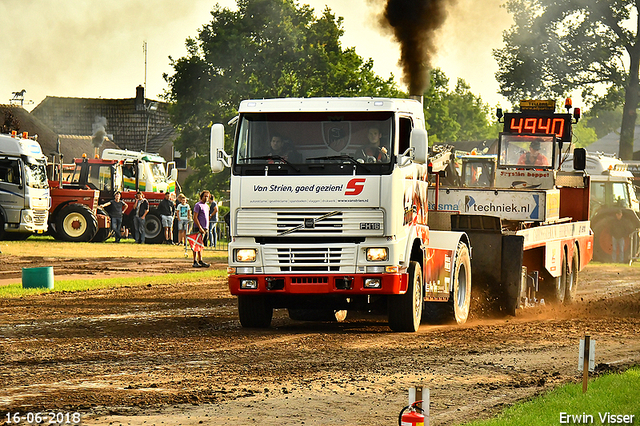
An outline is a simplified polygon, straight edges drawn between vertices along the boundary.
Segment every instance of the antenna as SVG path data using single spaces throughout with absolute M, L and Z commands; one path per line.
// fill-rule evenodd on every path
M 147 40 L 143 41 L 144 63 L 145 67 L 144 72 L 144 81 L 145 95 L 147 92 L 147 52 L 148 54 L 147 45 Z

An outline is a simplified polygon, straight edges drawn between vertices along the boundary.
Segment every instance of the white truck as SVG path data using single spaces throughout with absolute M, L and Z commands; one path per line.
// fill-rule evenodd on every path
M 625 262 L 637 259 L 640 254 L 639 234 L 640 230 L 640 206 L 636 194 L 634 183 L 634 176 L 628 169 L 628 165 L 614 155 L 596 152 L 586 154 L 586 172 L 590 175 L 591 187 L 590 219 L 594 235 L 594 260 L 602 262 L 610 262 L 612 258 L 611 228 L 619 223 L 614 221 L 616 212 L 622 210 L 623 214 L 622 220 L 629 233 L 625 245 Z M 573 167 L 574 155 L 569 153 L 563 161 L 561 170 L 571 170 Z
M 240 322 L 245 327 L 269 327 L 274 308 L 287 308 L 292 320 L 343 320 L 348 310 L 386 312 L 390 328 L 397 331 L 416 331 L 423 318 L 464 323 L 468 318 L 471 299 L 471 261 L 469 240 L 464 232 L 444 231 L 428 226 L 427 195 L 428 178 L 427 137 L 422 104 L 417 100 L 378 98 L 311 98 L 291 99 L 246 100 L 240 104 L 232 159 L 224 151 L 224 125 L 214 124 L 211 130 L 211 168 L 214 173 L 231 166 L 230 189 L 231 241 L 229 245 L 229 291 L 237 296 Z M 284 145 L 282 149 L 274 149 L 274 138 Z
M 169 174 L 168 168 L 173 164 L 175 166 L 174 162 L 167 164 L 166 160 L 161 156 L 157 154 L 118 149 L 105 149 L 102 155 L 102 159 L 109 160 L 117 160 L 122 162 L 124 185 L 124 190 L 138 190 L 146 192 L 175 192 L 176 188 L 177 174 L 178 170 L 174 167 Z
M 0 240 L 11 239 L 24 239 L 35 233 L 43 233 L 47 231 L 48 211 L 51 201 L 46 171 L 46 159 L 38 142 L 29 138 L 26 132 L 19 135 L 15 131 L 10 135 L 0 135 Z

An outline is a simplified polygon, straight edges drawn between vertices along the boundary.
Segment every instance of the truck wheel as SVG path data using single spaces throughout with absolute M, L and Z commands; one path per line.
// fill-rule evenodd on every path
M 547 296 L 547 300 L 552 303 L 556 304 L 560 304 L 564 303 L 565 296 L 566 292 L 567 276 L 567 261 L 566 256 L 562 253 L 561 269 L 562 273 L 559 277 L 553 277 L 548 274 L 547 276 L 548 284 L 543 294 Z
M 91 241 L 92 242 L 103 242 L 110 238 L 112 236 L 113 232 L 113 231 L 111 227 L 107 228 L 98 228 L 96 234 Z M 97 208 L 97 213 L 102 215 L 107 216 L 107 213 L 101 208 Z
M 270 326 L 273 314 L 273 309 L 267 302 L 263 296 L 256 296 L 238 295 L 238 311 L 241 324 L 244 328 L 267 328 Z
M 564 303 L 569 304 L 574 302 L 576 298 L 578 281 L 579 271 L 579 262 L 578 257 L 577 248 L 574 248 L 571 265 L 572 265 L 571 273 L 568 273 L 568 277 L 566 283 L 566 289 Z
M 60 210 L 56 223 L 56 230 L 59 236 L 62 240 L 74 242 L 89 242 L 95 236 L 97 229 L 97 221 L 91 210 L 83 204 L 69 204 Z
M 160 216 L 155 209 L 150 211 L 146 216 L 145 225 L 145 242 L 148 244 L 161 244 L 164 240 L 164 231 L 161 220 Z
M 422 318 L 423 298 L 423 286 L 421 265 L 415 261 L 411 261 L 408 270 L 409 274 L 408 281 L 408 287 L 406 293 L 401 295 L 391 295 L 388 299 L 388 320 L 389 326 L 393 331 L 404 332 L 417 332 Z
M 6 234 L 7 234 L 5 230 L 5 220 L 3 215 L 1 213 L 0 215 L 0 241 L 5 240 L 6 240 Z
M 471 300 L 471 265 L 469 251 L 466 244 L 460 243 L 457 248 L 455 257 L 453 275 L 453 283 L 449 301 L 445 302 L 430 302 L 425 304 L 424 319 L 431 323 L 439 324 L 450 323 L 464 324 L 467 320 L 469 316 Z
M 347 310 L 319 309 L 301 309 L 289 308 L 288 311 L 290 319 L 297 321 L 319 321 L 342 322 L 346 320 L 347 314 Z

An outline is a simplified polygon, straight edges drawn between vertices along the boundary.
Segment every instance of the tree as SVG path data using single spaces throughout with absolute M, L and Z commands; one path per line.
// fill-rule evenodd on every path
M 637 1 L 628 0 L 507 0 L 506 9 L 514 15 L 515 24 L 503 34 L 506 47 L 493 51 L 500 68 L 496 75 L 501 87 L 501 93 L 515 103 L 518 99 L 532 98 L 559 97 L 575 89 L 581 89 L 585 101 L 595 104 L 607 98 L 617 105 L 623 104 L 619 155 L 624 159 L 632 159 L 634 132 L 639 96 L 640 41 L 637 32 L 628 28 L 638 28 L 640 21 Z M 598 95 L 597 89 L 603 87 L 607 89 L 607 95 Z M 609 97 L 612 93 L 625 94 L 617 97 Z
M 483 102 L 481 98 L 471 93 L 469 85 L 463 79 L 458 79 L 456 86 L 453 91 L 449 90 L 449 80 L 441 69 L 433 69 L 430 74 L 430 84 L 424 95 L 424 111 L 430 144 L 444 142 L 467 141 L 494 138 L 497 134 L 489 123 L 489 106 Z
M 193 193 L 205 188 L 219 191 L 228 188 L 228 173 L 212 175 L 208 167 L 208 137 L 211 124 L 217 122 L 225 123 L 237 114 L 237 107 L 242 99 L 255 98 L 333 96 L 401 96 L 392 76 L 385 80 L 374 74 L 372 60 L 365 60 L 357 54 L 353 48 L 343 49 L 339 40 L 343 33 L 342 18 L 336 17 L 327 7 L 318 18 L 308 5 L 298 6 L 294 0 L 237 0 L 237 12 L 216 5 L 211 13 L 213 19 L 199 31 L 197 38 L 187 40 L 187 56 L 171 61 L 174 73 L 163 76 L 169 85 L 165 98 L 172 102 L 171 115 L 180 135 L 175 143 L 177 149 L 189 155 L 199 153 L 189 164 L 197 171 L 187 179 L 186 188 Z

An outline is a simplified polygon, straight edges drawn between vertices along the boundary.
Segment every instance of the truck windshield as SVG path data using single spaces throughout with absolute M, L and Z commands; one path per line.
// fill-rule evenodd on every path
M 555 144 L 555 136 L 551 135 L 546 135 L 500 134 L 499 162 L 499 166 L 505 167 L 544 169 L 553 167 L 555 152 L 554 148 Z
M 155 182 L 166 182 L 167 178 L 163 164 L 159 163 L 149 163 L 154 179 Z
M 377 174 L 390 172 L 394 156 L 393 129 L 393 114 L 389 112 L 329 112 L 291 113 L 262 113 L 242 114 L 237 134 L 234 164 L 235 174 L 254 174 L 276 169 L 289 174 L 316 174 L 339 173 Z
M 45 164 L 38 162 L 31 162 L 27 161 L 25 164 L 25 175 L 26 185 L 33 188 L 45 189 L 48 188 L 48 183 Z

